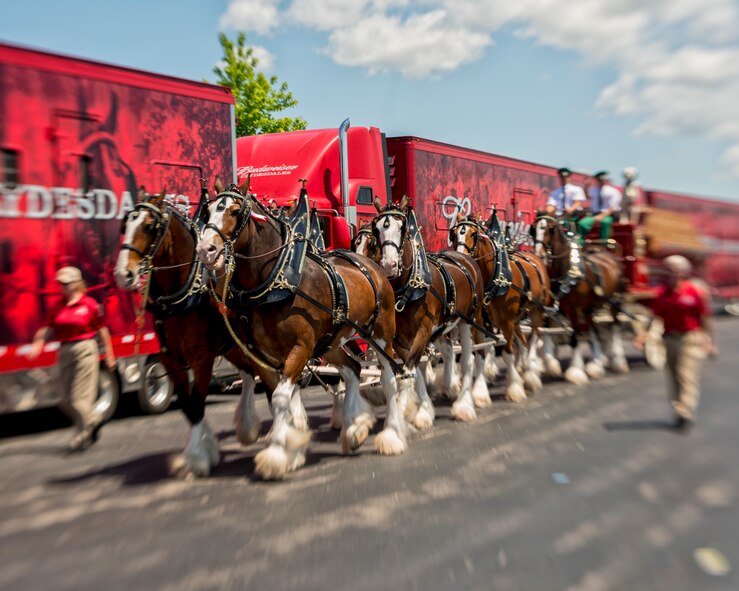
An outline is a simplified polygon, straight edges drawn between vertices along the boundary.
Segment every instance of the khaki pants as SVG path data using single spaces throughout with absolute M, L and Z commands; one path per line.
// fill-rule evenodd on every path
M 69 417 L 80 432 L 91 431 L 96 424 L 92 414 L 93 405 L 97 397 L 99 370 L 99 354 L 97 342 L 94 338 L 75 342 L 62 344 L 59 353 L 60 377 L 60 386 L 63 390 L 62 401 L 60 405 L 61 410 Z
M 671 404 L 676 414 L 686 419 L 694 420 L 700 397 L 699 380 L 701 362 L 706 356 L 705 334 L 700 329 L 684 333 L 674 333 L 665 335 L 666 359 L 671 388 Z

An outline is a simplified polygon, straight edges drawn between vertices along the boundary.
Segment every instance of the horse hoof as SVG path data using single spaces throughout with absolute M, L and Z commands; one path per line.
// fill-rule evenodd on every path
M 433 425 L 434 419 L 433 417 L 426 408 L 421 407 L 416 414 L 413 423 L 415 428 L 421 431 L 430 429 Z
M 294 456 L 289 466 L 289 471 L 294 471 L 298 469 L 304 465 L 306 461 L 306 454 L 302 451 L 294 452 Z
M 579 368 L 569 367 L 565 373 L 565 380 L 573 384 L 578 385 L 584 385 L 589 383 L 589 379 L 586 373 L 581 369 Z
M 453 419 L 461 422 L 468 423 L 475 421 L 477 418 L 477 414 L 473 405 L 466 402 L 456 403 L 452 406 L 451 415 Z
M 542 382 L 538 374 L 533 371 L 526 371 L 523 376 L 524 388 L 530 392 L 535 393 L 539 391 L 543 387 Z
M 554 358 L 550 358 L 545 361 L 545 374 L 550 377 L 557 378 L 562 377 L 562 371 L 560 363 Z
M 511 402 L 522 402 L 526 400 L 527 396 L 523 384 L 519 383 L 513 383 L 508 386 L 505 392 L 505 399 Z
M 369 435 L 369 427 L 363 423 L 358 424 L 354 424 L 343 430 L 340 438 L 341 442 L 342 451 L 344 454 L 348 454 L 356 450 L 365 442 Z
M 597 380 L 603 378 L 605 375 L 605 370 L 603 366 L 599 363 L 595 362 L 591 362 L 585 365 L 585 372 L 590 380 Z
M 400 455 L 404 453 L 405 449 L 405 443 L 393 429 L 385 429 L 377 435 L 375 442 L 375 447 L 378 454 L 383 455 Z
M 287 473 L 291 463 L 289 460 L 286 450 L 281 446 L 271 445 L 258 453 L 255 457 L 255 471 L 258 476 L 264 480 L 282 480 Z
M 621 360 L 623 361 L 615 362 L 611 363 L 611 370 L 616 373 L 625 374 L 630 372 L 630 368 L 626 360 Z
M 483 380 L 476 380 L 475 384 L 473 385 L 472 392 L 473 401 L 476 408 L 485 408 L 491 405 L 492 403 L 487 385 Z
M 204 478 L 210 475 L 211 466 L 207 459 L 200 455 L 194 455 L 186 454 L 177 458 L 173 464 L 173 468 L 176 474 L 182 478 Z
M 237 427 L 236 433 L 237 439 L 242 445 L 247 446 L 257 441 L 259 437 L 260 433 L 260 426 L 255 426 L 247 429 L 242 429 Z

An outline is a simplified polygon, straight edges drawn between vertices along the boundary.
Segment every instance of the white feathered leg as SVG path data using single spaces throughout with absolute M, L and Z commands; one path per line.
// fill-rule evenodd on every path
M 481 349 L 474 354 L 474 365 L 473 378 L 472 395 L 474 403 L 477 408 L 489 407 L 492 403 L 484 373 L 485 357 Z
M 466 324 L 460 324 L 458 328 L 461 347 L 460 361 L 462 378 L 460 391 L 452 407 L 451 414 L 452 418 L 464 422 L 470 422 L 475 420 L 477 416 L 471 390 L 472 386 L 472 380 L 473 360 L 471 327 Z
M 617 373 L 629 373 L 629 366 L 626 358 L 623 344 L 621 327 L 616 323 L 614 323 L 612 328 L 610 368 Z
M 553 377 L 562 377 L 562 372 L 561 365 L 555 354 L 555 347 L 554 342 L 551 336 L 547 334 L 542 334 L 544 370 L 546 376 Z
M 499 372 L 499 369 L 496 362 L 496 351 L 495 346 L 490 346 L 490 348 L 486 350 L 484 368 L 484 376 L 487 382 L 492 385 L 494 382 Z
M 255 398 L 254 394 L 255 390 L 255 382 L 253 376 L 246 372 L 240 371 L 239 373 L 242 379 L 242 389 L 240 398 L 235 408 L 234 419 L 237 440 L 246 446 L 258 440 L 261 428 L 261 421 L 256 411 Z
M 378 356 L 381 369 L 381 382 L 386 395 L 387 415 L 383 430 L 377 436 L 375 440 L 375 446 L 378 453 L 382 455 L 398 455 L 404 453 L 406 446 L 406 428 L 404 414 L 406 403 L 402 398 L 404 389 L 399 387 L 395 376 L 388 361 L 381 356 Z M 414 378 L 404 378 L 410 382 Z M 381 341 L 380 346 L 385 345 Z
M 442 384 L 438 391 L 439 396 L 445 396 L 452 400 L 456 400 L 459 394 L 461 387 L 459 376 L 456 365 L 456 360 L 451 341 L 447 338 L 443 336 L 434 343 L 439 351 L 443 361 Z
M 598 333 L 592 326 L 590 329 L 590 338 L 593 357 L 591 361 L 586 364 L 585 368 L 585 372 L 590 379 L 593 380 L 601 379 L 605 374 L 605 370 L 603 362 L 603 351 Z
M 338 368 L 340 374 L 346 386 L 345 395 L 342 410 L 342 421 L 343 425 L 340 437 L 342 453 L 347 454 L 359 448 L 366 440 L 375 421 L 374 415 L 370 405 L 360 394 L 359 387 L 359 378 L 350 367 L 343 366 Z
M 524 352 L 525 359 L 524 364 L 524 371 L 523 380 L 525 389 L 532 393 L 538 392 L 542 387 L 542 382 L 538 372 L 539 366 L 537 353 L 538 347 L 538 334 L 532 331 L 527 348 Z
M 570 365 L 565 373 L 565 379 L 570 382 L 577 385 L 583 385 L 589 383 L 589 379 L 584 370 L 584 364 L 582 352 L 583 343 L 583 339 L 579 338 L 572 352 L 572 357 Z
M 306 420 L 298 415 L 298 428 L 296 428 L 291 409 L 296 403 L 291 402 L 293 397 L 299 395 L 299 385 L 293 383 L 287 378 L 283 377 L 279 382 L 273 393 L 272 404 L 274 420 L 270 436 L 269 446 L 258 453 L 255 457 L 255 471 L 257 475 L 266 480 L 278 480 L 284 478 L 288 471 L 295 468 L 299 463 L 300 454 L 304 454 L 310 438 L 310 431 L 302 429 Z
M 516 368 L 515 357 L 514 355 L 504 350 L 502 355 L 506 366 L 506 379 L 505 398 L 510 401 L 515 402 L 519 402 L 526 399 L 526 395 L 523 380 Z
M 179 461 L 176 466 L 179 472 L 185 475 L 191 475 L 197 477 L 205 477 L 209 475 L 213 466 L 217 465 L 219 458 L 218 445 L 212 431 L 204 419 L 191 427 L 188 442 Z
M 413 425 L 420 430 L 425 430 L 432 427 L 435 419 L 435 409 L 427 391 L 423 373 L 419 366 L 415 370 L 415 390 L 420 404 L 414 418 Z

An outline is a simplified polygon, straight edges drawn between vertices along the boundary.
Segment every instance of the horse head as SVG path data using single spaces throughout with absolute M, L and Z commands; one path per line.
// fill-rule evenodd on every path
M 351 248 L 354 252 L 372 259 L 376 261 L 379 253 L 373 233 L 373 228 L 371 222 L 365 222 L 360 227 L 355 237 L 352 239 Z
M 387 277 L 393 279 L 399 277 L 403 268 L 403 246 L 407 233 L 407 217 L 410 203 L 408 197 L 404 196 L 399 203 L 391 203 L 384 207 L 377 197 L 373 202 L 378 212 L 372 223 L 372 230 L 380 256 L 380 264 Z
M 156 196 L 147 196 L 142 186 L 137 193 L 137 201 L 134 209 L 122 220 L 121 231 L 123 238 L 114 271 L 116 282 L 121 289 L 132 290 L 138 288 L 141 276 L 146 271 L 142 268 L 156 253 L 164 237 L 168 225 L 169 217 L 163 208 L 166 191 Z
M 239 238 L 242 232 L 249 221 L 253 204 L 252 198 L 248 194 L 248 180 L 239 187 L 232 185 L 226 189 L 217 177 L 214 184 L 216 196 L 208 206 L 208 221 L 201 234 L 196 250 L 197 255 L 206 267 L 212 270 L 221 270 L 225 263 L 226 250 L 227 245 L 232 247 Z
M 471 215 L 464 217 L 460 211 L 457 215 L 456 224 L 450 228 L 449 241 L 452 249 L 462 253 L 468 254 L 474 257 L 477 253 L 480 237 L 484 234 L 482 226 L 478 220 Z
M 560 261 L 564 265 L 569 261 L 570 244 L 566 234 L 566 230 L 557 219 L 547 215 L 539 214 L 535 223 L 531 227 L 530 232 L 534 241 L 535 249 L 535 253 L 544 260 L 549 267 L 556 262 Z

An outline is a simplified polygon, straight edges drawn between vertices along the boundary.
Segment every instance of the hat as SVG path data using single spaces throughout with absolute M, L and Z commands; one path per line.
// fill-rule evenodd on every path
M 609 175 L 608 171 L 604 170 L 602 170 L 597 172 L 593 175 L 593 179 L 594 178 L 602 180 L 608 179 Z
M 67 284 L 83 280 L 81 272 L 78 268 L 70 266 L 61 268 L 57 271 L 56 276 L 56 281 L 63 284 Z
M 689 260 L 685 257 L 681 255 L 672 255 L 665 258 L 663 262 L 664 266 L 670 271 L 682 277 L 688 277 L 691 272 L 692 266 Z
M 573 173 L 570 169 L 566 167 L 561 167 L 563 168 L 559 168 L 557 172 L 560 176 L 564 177 L 568 177 Z

